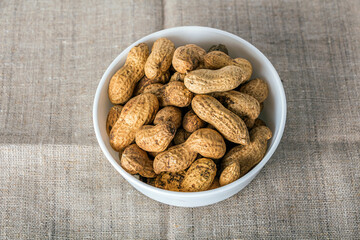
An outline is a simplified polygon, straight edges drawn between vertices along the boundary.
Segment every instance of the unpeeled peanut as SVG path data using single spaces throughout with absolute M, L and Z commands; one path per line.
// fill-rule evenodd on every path
M 144 69 L 145 63 L 149 55 L 149 51 L 148 47 L 145 43 L 141 43 L 131 49 L 128 55 L 126 60 L 125 65 L 116 72 L 111 79 L 109 84 L 108 93 L 110 101 L 114 104 L 122 104 L 128 101 L 132 95 L 134 89 L 136 84 L 144 75 Z
M 211 96 L 215 97 L 222 105 L 234 113 L 241 117 L 249 128 L 253 126 L 255 119 L 259 116 L 260 112 L 260 105 L 258 101 L 253 97 L 244 93 L 232 90 L 232 91 L 212 93 Z
M 179 81 L 172 81 L 167 84 L 163 85 L 157 84 L 153 84 L 149 85 L 145 88 L 143 92 L 146 93 L 151 93 L 155 94 L 158 98 L 159 100 L 160 106 L 170 106 L 185 107 L 189 105 L 190 105 L 193 94 L 185 87 L 184 83 L 183 83 Z
M 192 101 L 192 108 L 198 117 L 214 126 L 226 139 L 235 143 L 246 145 L 249 143 L 249 134 L 246 126 L 243 120 L 239 116 L 227 109 L 217 100 L 213 97 L 206 95 L 196 95 Z
M 239 66 L 229 65 L 217 70 L 203 69 L 195 70 L 190 72 L 185 76 L 184 81 L 185 86 L 192 92 L 198 94 L 205 94 L 215 92 L 220 92 L 232 90 L 237 87 L 246 80 L 246 76 L 244 75 L 243 71 Z
M 165 122 L 154 126 L 150 125 L 145 125 L 140 128 L 136 133 L 135 140 L 136 144 L 142 149 L 149 152 L 161 152 L 165 150 L 173 139 L 175 135 L 176 129 L 175 125 L 171 122 Z
M 114 150 L 119 151 L 124 148 L 131 144 L 135 139 L 135 135 L 138 130 L 144 125 L 150 123 L 154 119 L 155 115 L 159 108 L 158 100 L 156 96 L 152 94 L 146 93 L 135 97 L 128 101 L 123 108 L 119 117 L 116 123 L 113 127 L 110 133 L 110 143 Z
M 168 70 L 167 72 L 166 72 L 158 77 L 153 79 L 150 79 L 145 76 L 138 82 L 134 90 L 134 94 L 132 95 L 136 96 L 142 93 L 144 93 L 143 92 L 145 88 L 146 87 L 151 84 L 159 83 L 164 84 L 168 82 L 169 81 L 170 73 Z
M 224 141 L 221 135 L 217 131 L 210 129 L 203 128 L 198 130 L 191 134 L 189 138 L 182 144 L 176 145 L 161 153 L 157 155 L 154 161 L 154 170 L 157 174 L 165 171 L 172 172 L 176 172 L 184 170 L 189 167 L 196 158 L 198 153 L 205 157 L 214 159 L 221 158 L 225 154 L 226 150 L 226 146 Z
M 110 135 L 110 132 L 112 128 L 115 124 L 119 117 L 123 106 L 119 105 L 115 105 L 110 109 L 107 117 L 106 126 L 107 134 Z
M 179 47 L 175 50 L 172 62 L 172 64 L 175 70 L 180 73 L 184 74 L 195 69 L 202 63 L 204 55 L 206 54 L 206 51 L 200 47 L 194 44 L 190 44 L 183 46 Z
M 268 127 L 264 126 L 260 126 L 255 128 L 250 131 L 250 138 L 251 140 L 249 145 L 245 146 L 240 145 L 233 148 L 226 154 L 222 160 L 221 167 L 223 170 L 219 178 L 230 178 L 229 176 L 225 177 L 226 174 L 228 174 L 228 171 L 224 171 L 235 162 L 239 162 L 240 170 L 239 177 L 243 176 L 262 160 L 266 152 L 267 148 L 267 142 L 272 136 L 272 132 Z
M 164 38 L 159 38 L 154 42 L 151 53 L 146 62 L 145 67 L 145 74 L 149 79 L 153 79 L 158 78 L 166 72 L 170 68 L 175 49 L 173 42 L 168 39 Z
M 156 176 L 155 172 L 153 170 L 153 161 L 150 160 L 146 152 L 140 149 L 136 144 L 132 144 L 126 148 L 122 154 L 120 162 L 121 167 L 129 173 L 132 174 L 137 174 L 137 173 L 144 177 L 152 178 Z
M 188 139 L 191 134 L 192 133 L 185 131 L 183 128 L 179 128 L 181 129 L 178 129 L 173 140 L 174 144 L 174 145 L 178 145 L 183 143 Z
M 181 187 L 182 191 L 191 192 L 208 190 L 212 183 L 216 175 L 216 164 L 210 159 L 206 158 L 202 158 L 195 161 L 186 172 L 185 176 L 181 184 Z
M 268 86 L 266 82 L 263 80 L 259 78 L 258 78 L 251 80 L 240 87 L 239 91 L 249 95 L 255 98 L 260 103 L 264 102 L 268 96 L 269 92 Z
M 189 110 L 185 115 L 183 119 L 182 125 L 186 132 L 194 132 L 199 129 L 205 127 L 206 123 L 197 116 L 193 110 Z
M 181 184 L 183 181 L 186 173 L 185 171 L 181 171 L 176 173 L 168 172 L 163 172 L 158 175 L 155 179 L 154 185 L 159 188 L 172 191 L 181 191 L 182 189 Z
M 154 122 L 155 125 L 168 122 L 172 122 L 175 126 L 176 129 L 180 127 L 182 122 L 182 114 L 180 109 L 176 107 L 172 106 L 167 106 L 158 111 L 158 112 L 155 117 Z
M 171 76 L 170 81 L 179 81 L 183 82 L 186 75 L 187 74 L 178 73 L 180 72 L 176 72 Z

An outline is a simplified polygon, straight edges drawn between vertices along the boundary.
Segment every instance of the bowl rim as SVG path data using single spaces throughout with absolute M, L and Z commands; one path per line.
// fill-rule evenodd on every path
M 93 104 L 93 123 L 96 137 L 102 151 L 111 164 L 122 176 L 136 188 L 141 188 L 151 192 L 171 197 L 194 198 L 203 197 L 220 194 L 231 190 L 243 182 L 250 181 L 252 177 L 254 177 L 252 173 L 260 171 L 269 160 L 277 148 L 279 144 L 283 134 L 285 126 L 287 110 L 285 93 L 283 85 L 277 72 L 273 65 L 263 53 L 247 41 L 236 35 L 223 30 L 208 27 L 198 26 L 180 26 L 182 27 L 177 27 L 165 29 L 152 33 L 141 38 L 126 48 L 113 60 L 104 73 L 97 87 Z M 235 181 L 229 184 L 215 189 L 198 192 L 178 192 L 161 189 L 150 185 L 143 182 L 128 173 L 123 169 L 121 167 L 112 156 L 105 145 L 105 143 L 100 134 L 100 128 L 97 115 L 98 115 L 99 101 L 101 91 L 105 84 L 106 79 L 112 70 L 123 57 L 129 52 L 131 48 L 138 44 L 147 40 L 157 34 L 165 32 L 175 32 L 183 29 L 204 30 L 224 35 L 240 42 L 254 53 L 264 60 L 269 67 L 280 87 L 278 94 L 280 98 L 281 108 L 281 114 L 279 127 L 279 131 L 274 133 L 275 137 L 273 144 L 268 150 L 264 157 L 256 166 L 243 176 Z

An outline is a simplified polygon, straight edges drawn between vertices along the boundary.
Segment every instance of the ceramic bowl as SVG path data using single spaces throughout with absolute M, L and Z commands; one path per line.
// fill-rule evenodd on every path
M 131 185 L 145 195 L 157 201 L 170 205 L 186 207 L 194 207 L 203 206 L 216 203 L 228 198 L 237 193 L 252 181 L 269 160 L 278 146 L 284 130 L 286 118 L 286 100 L 284 90 L 278 74 L 273 66 L 267 58 L 255 47 L 248 42 L 233 34 L 220 30 L 206 27 L 192 26 L 186 26 L 167 29 L 153 33 L 142 38 L 132 44 L 119 54 L 117 58 L 112 62 L 103 75 L 96 92 L 93 107 L 93 122 L 96 135 L 99 144 L 103 152 L 108 160 L 112 165 Z M 252 78 L 258 77 L 263 79 L 269 84 L 269 95 L 267 99 L 264 103 L 264 109 L 260 116 L 266 123 L 273 133 L 273 137 L 268 141 L 268 149 L 262 161 L 244 176 L 232 183 L 216 189 L 207 191 L 190 193 L 188 192 L 176 192 L 159 189 L 144 183 L 125 171 L 119 164 L 119 158 L 118 153 L 111 148 L 105 126 L 108 112 L 112 105 L 109 100 L 108 95 L 108 85 L 110 80 L 113 75 L 125 62 L 127 55 L 131 48 L 140 43 L 146 42 L 150 49 L 154 41 L 161 37 L 165 37 L 173 41 L 176 47 L 191 43 L 196 44 L 207 50 L 212 45 L 221 43 L 226 45 L 232 58 L 241 57 L 251 61 L 253 68 L 253 73 Z

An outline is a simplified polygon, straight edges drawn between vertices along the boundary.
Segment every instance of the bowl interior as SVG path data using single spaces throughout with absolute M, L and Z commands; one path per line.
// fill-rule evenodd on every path
M 249 43 L 234 35 L 223 31 L 210 28 L 200 27 L 181 27 L 179 28 L 168 29 L 151 34 L 141 39 L 134 43 L 126 49 L 114 60 L 105 73 L 99 85 L 94 104 L 94 127 L 98 129 L 97 135 L 100 134 L 99 142 L 102 147 L 102 140 L 106 150 L 119 165 L 119 158 L 118 153 L 113 150 L 110 145 L 108 136 L 106 132 L 106 122 L 107 114 L 112 105 L 109 100 L 107 91 L 109 82 L 112 76 L 125 62 L 127 54 L 131 48 L 141 42 L 146 42 L 150 48 L 153 42 L 161 37 L 166 37 L 173 41 L 176 47 L 187 44 L 193 43 L 203 47 L 206 51 L 212 45 L 221 43 L 226 45 L 232 58 L 241 57 L 247 59 L 253 64 L 253 73 L 252 78 L 258 77 L 264 79 L 269 84 L 269 96 L 264 103 L 264 109 L 260 116 L 266 123 L 273 133 L 273 136 L 268 143 L 268 149 L 263 161 L 258 164 L 260 168 L 265 164 L 275 150 L 280 140 L 284 128 L 286 111 L 286 104 L 284 92 L 280 79 L 276 71 L 272 65 L 262 53 Z M 128 179 L 129 176 L 123 176 Z

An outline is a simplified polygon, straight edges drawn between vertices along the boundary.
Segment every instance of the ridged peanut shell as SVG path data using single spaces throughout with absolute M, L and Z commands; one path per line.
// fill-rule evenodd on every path
M 122 104 L 128 101 L 132 95 L 136 84 L 144 75 L 144 67 L 147 59 L 149 55 L 149 51 L 148 47 L 145 43 L 141 43 L 131 49 L 128 55 L 124 66 L 117 71 L 110 80 L 108 91 L 110 101 L 114 104 Z
M 269 91 L 267 83 L 263 80 L 258 78 L 251 80 L 240 87 L 239 91 L 249 95 L 255 98 L 260 103 L 264 102 L 268 96 Z
M 133 98 L 127 102 L 124 106 L 118 119 L 116 123 L 113 127 L 110 133 L 110 143 L 114 150 L 119 151 L 124 148 L 130 145 L 135 139 L 135 135 L 136 131 L 140 129 L 143 125 L 147 124 L 152 121 L 155 115 L 159 108 L 158 98 L 155 95 L 147 93 L 148 94 L 142 94 Z
M 148 157 L 147 153 L 139 148 L 136 144 L 132 144 L 126 148 L 122 154 L 120 162 L 121 167 L 126 171 L 131 174 L 139 174 L 144 177 L 148 177 L 151 178 L 156 176 L 154 171 L 153 170 L 152 162 Z
M 226 151 L 226 145 L 224 140 L 222 136 L 216 130 L 205 128 L 201 128 L 196 131 L 190 135 L 190 137 L 186 140 L 185 144 L 190 150 L 198 153 L 207 158 L 219 159 L 219 158 L 223 157 Z
M 189 151 L 185 144 L 179 144 L 181 145 L 176 145 L 163 152 L 160 153 L 155 157 L 153 165 L 155 173 L 159 174 L 161 172 L 178 172 L 184 170 L 190 166 L 192 162 L 196 159 L 197 153 L 195 152 Z
M 182 123 L 183 128 L 188 132 L 194 132 L 199 129 L 205 127 L 206 123 L 201 119 L 197 116 L 193 110 L 189 110 L 184 116 Z
M 179 129 L 178 129 L 173 140 L 174 144 L 174 145 L 178 145 L 183 143 L 188 139 L 191 134 L 191 133 L 188 132 L 181 128 Z
M 150 79 L 145 76 L 138 82 L 134 90 L 134 94 L 132 95 L 136 96 L 142 93 L 144 93 L 143 92 L 145 88 L 146 87 L 151 84 L 159 83 L 164 84 L 168 82 L 169 81 L 170 73 L 171 72 L 167 71 L 165 73 L 154 79 Z
M 189 192 L 204 191 L 208 189 L 211 185 L 216 175 L 216 164 L 210 159 L 206 158 L 202 158 L 195 161 L 186 172 L 184 179 L 181 185 L 182 189 L 182 191 Z
M 220 92 L 232 90 L 238 87 L 242 83 L 246 80 L 246 79 L 241 68 L 237 66 L 230 65 L 217 70 L 203 69 L 195 70 L 190 72 L 185 76 L 184 83 L 187 88 L 192 92 L 198 94 L 205 94 L 215 92 Z
M 154 185 L 159 188 L 172 191 L 181 191 L 181 184 L 183 180 L 186 173 L 185 171 L 181 171 L 176 173 L 168 172 L 163 172 L 158 175 L 155 179 Z
M 224 169 L 235 162 L 238 162 L 240 165 L 240 176 L 243 176 L 262 160 L 266 152 L 267 148 L 267 142 L 272 136 L 272 132 L 268 127 L 264 126 L 260 126 L 255 128 L 250 131 L 250 137 L 251 141 L 250 141 L 249 145 L 245 146 L 240 145 L 233 148 L 226 154 L 222 160 L 221 168 Z
M 235 181 L 240 178 L 240 166 L 239 162 L 235 161 L 224 169 L 221 174 L 219 180 L 220 187 L 231 183 Z
M 215 97 L 222 105 L 234 113 L 243 118 L 245 117 L 250 119 L 253 121 L 249 121 L 245 122 L 247 126 L 248 127 L 252 127 L 256 118 L 259 116 L 260 112 L 260 105 L 258 101 L 253 97 L 247 94 L 232 90 L 232 91 L 212 93 L 211 96 Z
M 110 135 L 110 131 L 117 121 L 120 115 L 121 111 L 123 107 L 124 106 L 119 105 L 115 105 L 110 109 L 107 117 L 106 126 L 106 130 L 108 135 Z
M 158 38 L 154 43 L 152 48 L 151 53 L 146 62 L 145 67 L 145 74 L 147 78 L 151 79 L 155 79 L 159 77 L 165 73 L 170 68 L 175 49 L 174 43 L 168 39 L 166 38 Z
M 166 122 L 154 126 L 150 125 L 145 125 L 140 128 L 136 133 L 135 140 L 136 144 L 142 149 L 148 152 L 161 152 L 165 150 L 168 146 L 174 137 L 176 130 L 175 125 L 171 122 Z
M 175 126 L 175 128 L 179 128 L 181 126 L 182 120 L 182 114 L 180 109 L 176 107 L 172 106 L 167 106 L 158 111 L 158 112 L 155 117 L 154 122 L 155 125 L 168 122 L 172 122 Z
M 227 109 L 217 100 L 213 97 L 206 95 L 196 95 L 192 101 L 192 108 L 197 115 L 203 120 L 208 123 L 212 125 L 228 140 L 238 144 L 247 145 L 249 142 L 249 134 L 246 126 L 243 120 L 239 116 Z
M 175 50 L 174 55 L 172 60 L 172 64 L 175 70 L 178 72 L 183 74 L 193 70 L 196 69 L 203 60 L 203 57 L 206 53 L 206 51 L 200 47 L 194 44 L 190 44 L 183 46 L 179 47 Z
M 220 187 L 219 179 L 216 177 L 215 177 L 212 183 L 208 189 L 206 190 L 210 190 L 215 189 Z
M 176 72 L 171 76 L 170 81 L 179 81 L 183 82 L 186 75 L 187 74 L 178 73 L 180 72 Z

